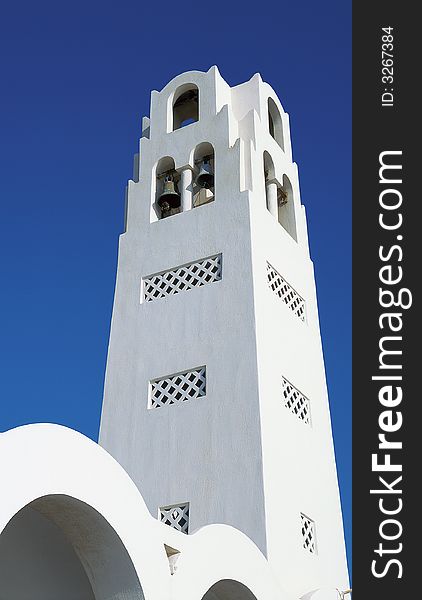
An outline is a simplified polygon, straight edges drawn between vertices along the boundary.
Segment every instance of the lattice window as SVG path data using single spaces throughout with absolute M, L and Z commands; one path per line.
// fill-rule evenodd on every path
M 270 288 L 294 313 L 297 317 L 303 321 L 305 321 L 305 301 L 275 269 L 267 261 L 267 280 Z
M 171 527 L 186 534 L 188 533 L 189 525 L 189 503 L 184 503 L 186 504 L 181 504 L 164 507 L 160 507 L 159 512 L 159 517 L 160 521 Z
M 195 369 L 150 381 L 150 408 L 157 408 L 192 399 L 198 398 L 206 395 L 206 366 Z
M 305 396 L 287 380 L 282 376 L 282 391 L 285 407 L 287 408 L 300 419 L 309 425 L 311 424 L 310 405 L 309 399 Z
M 220 254 L 194 262 L 143 278 L 143 300 L 148 302 L 197 287 L 221 280 L 222 276 L 222 256 Z
M 315 522 L 301 512 L 301 529 L 302 533 L 303 547 L 311 553 L 316 554 L 317 552 L 316 544 L 315 527 Z

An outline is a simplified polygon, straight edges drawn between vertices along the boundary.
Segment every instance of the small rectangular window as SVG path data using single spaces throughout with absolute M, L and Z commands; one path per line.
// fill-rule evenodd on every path
M 159 517 L 160 521 L 169 526 L 183 533 L 188 534 L 189 528 L 189 503 L 180 504 L 162 507 L 159 508 Z
M 301 514 L 301 531 L 302 535 L 303 547 L 308 551 L 313 554 L 317 553 L 316 543 L 315 526 L 314 521 L 302 513 Z
M 287 408 L 300 419 L 309 425 L 311 424 L 310 405 L 309 399 L 304 395 L 284 377 L 282 377 L 282 390 L 284 405 Z
M 301 321 L 305 322 L 305 301 L 276 270 L 271 264 L 267 262 L 267 281 L 270 288 L 292 311 Z
M 148 302 L 169 296 L 214 282 L 218 281 L 222 279 L 222 255 L 218 254 L 210 257 L 145 277 L 142 279 L 142 300 Z
M 156 379 L 150 381 L 149 408 L 157 408 L 202 397 L 206 395 L 206 367 L 202 366 L 195 369 Z

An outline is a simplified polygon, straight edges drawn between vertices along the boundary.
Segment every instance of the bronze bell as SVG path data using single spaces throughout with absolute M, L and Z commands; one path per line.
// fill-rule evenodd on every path
M 180 207 L 181 201 L 180 194 L 176 191 L 174 182 L 172 176 L 168 175 L 164 179 L 163 191 L 159 198 L 158 197 L 157 203 L 161 210 L 166 211 Z
M 204 159 L 201 166 L 198 176 L 196 178 L 196 183 L 199 187 L 209 189 L 213 187 L 214 183 L 214 176 L 209 159 Z
M 280 188 L 277 191 L 278 206 L 283 206 L 287 204 L 288 200 L 288 198 L 287 194 L 284 189 Z

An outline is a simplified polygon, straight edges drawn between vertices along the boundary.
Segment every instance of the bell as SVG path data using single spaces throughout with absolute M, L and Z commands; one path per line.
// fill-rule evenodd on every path
M 288 201 L 288 197 L 286 192 L 281 188 L 280 187 L 277 191 L 277 195 L 278 203 L 279 206 L 284 206 Z
M 175 189 L 175 185 L 173 180 L 171 176 L 166 176 L 164 182 L 163 191 L 157 201 L 158 206 L 164 211 L 180 207 L 181 202 L 181 198 L 179 193 Z
M 214 186 L 214 177 L 211 166 L 208 159 L 204 159 L 201 166 L 199 173 L 196 179 L 196 183 L 199 187 L 209 189 Z

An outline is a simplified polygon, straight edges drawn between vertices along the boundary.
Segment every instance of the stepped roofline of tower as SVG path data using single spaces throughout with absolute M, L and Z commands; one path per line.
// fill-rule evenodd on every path
M 257 125 L 259 121 L 267 130 L 271 119 L 274 130 L 272 137 L 276 140 L 272 153 L 278 154 L 280 146 L 288 160 L 292 161 L 292 156 L 289 126 L 289 117 L 272 87 L 264 81 L 259 73 L 255 73 L 249 80 L 231 87 L 220 74 L 218 67 L 214 65 L 206 71 L 193 70 L 182 73 L 172 78 L 160 91 L 152 90 L 149 115 L 142 120 L 142 138 L 154 139 L 162 145 L 167 135 L 179 131 L 176 135 L 176 147 L 180 147 L 182 137 L 187 144 L 188 139 L 202 137 L 205 141 L 209 135 L 210 120 L 218 115 L 227 122 L 226 128 L 229 133 L 229 145 L 233 146 L 238 138 L 251 140 L 255 148 Z M 186 128 L 186 117 L 191 117 L 190 122 L 194 127 Z M 182 104 L 175 110 L 181 100 Z
M 161 90 L 152 90 L 152 94 L 160 94 L 165 93 L 172 88 L 175 84 L 182 83 L 187 78 L 195 78 L 210 74 L 214 74 L 216 78 L 224 85 L 228 87 L 233 91 L 241 90 L 252 84 L 262 85 L 269 95 L 274 99 L 280 110 L 284 113 L 286 112 L 275 91 L 270 84 L 264 81 L 260 73 L 258 72 L 251 76 L 247 81 L 231 86 L 228 83 L 221 74 L 217 65 L 212 65 L 207 71 L 193 70 L 186 71 L 173 77 Z
M 231 86 L 227 82 L 221 74 L 217 66 L 213 65 L 206 71 L 192 70 L 183 72 L 173 78 L 160 90 L 151 90 L 151 109 L 155 96 L 164 96 L 168 95 L 172 99 L 174 93 L 182 86 L 189 83 L 193 84 L 200 85 L 212 78 L 214 81 L 214 85 L 216 97 L 216 112 L 220 112 L 223 106 L 227 105 L 231 106 L 237 119 L 240 120 L 253 108 L 257 113 L 260 119 L 262 119 L 265 103 L 260 100 L 271 98 L 282 116 L 288 118 L 288 114 L 285 110 L 281 102 L 272 86 L 263 80 L 261 74 L 257 72 L 247 81 Z M 236 110 L 236 104 L 238 104 L 238 99 L 248 97 L 250 101 L 254 93 L 256 101 L 240 110 Z M 149 125 L 149 120 L 146 116 L 147 123 L 143 129 Z

